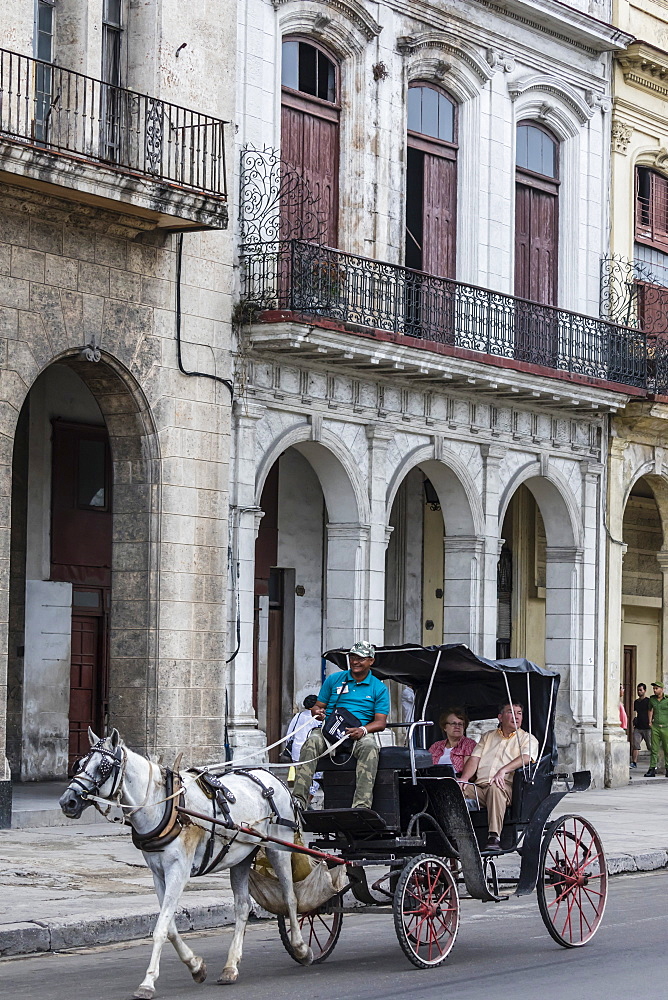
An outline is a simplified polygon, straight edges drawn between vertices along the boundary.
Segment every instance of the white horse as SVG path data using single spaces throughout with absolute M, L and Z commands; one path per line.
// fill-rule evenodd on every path
M 150 1000 L 154 997 L 162 947 L 168 938 L 196 982 L 204 982 L 207 972 L 203 959 L 195 954 L 176 931 L 175 914 L 181 895 L 192 873 L 229 869 L 235 909 L 235 929 L 226 962 L 217 983 L 228 984 L 237 981 L 244 935 L 250 909 L 248 885 L 249 873 L 259 839 L 200 820 L 190 821 L 176 811 L 177 799 L 166 799 L 171 792 L 171 774 L 125 746 L 115 728 L 107 739 L 100 739 L 89 729 L 91 750 L 80 763 L 79 770 L 58 802 L 68 818 L 79 818 L 94 796 L 99 811 L 108 816 L 115 807 L 126 806 L 136 846 L 140 847 L 152 875 L 161 908 L 153 934 L 153 949 L 146 976 L 133 996 L 139 1000 Z M 255 768 L 223 775 L 231 823 L 288 841 L 294 841 L 294 830 L 276 822 L 279 818 L 296 821 L 289 790 L 266 770 Z M 301 964 L 309 966 L 313 957 L 299 930 L 289 851 L 266 844 L 264 848 L 279 880 L 289 913 L 291 942 L 294 955 Z M 214 805 L 187 772 L 180 777 L 185 789 L 185 808 L 211 817 Z M 252 776 L 274 792 L 269 798 Z

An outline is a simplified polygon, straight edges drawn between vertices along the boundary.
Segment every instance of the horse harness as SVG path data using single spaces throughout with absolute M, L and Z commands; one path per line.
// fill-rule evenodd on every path
M 107 798 L 109 802 L 108 813 L 112 806 L 115 799 L 119 798 L 125 772 L 126 756 L 120 743 L 111 751 L 105 745 L 105 737 L 91 747 L 90 751 L 77 762 L 76 771 L 69 785 L 78 786 L 83 799 L 90 797 L 92 792 L 98 793 L 109 778 L 115 771 L 115 780 L 111 791 Z M 90 760 L 97 752 L 103 757 L 98 766 L 99 775 L 98 779 L 87 771 Z M 92 784 L 88 786 L 81 779 L 85 777 Z
M 216 840 L 215 825 L 212 826 L 202 862 L 191 870 L 191 877 L 206 875 L 215 869 L 229 851 L 238 836 L 239 832 L 231 817 L 230 804 L 236 803 L 236 797 L 224 784 L 222 780 L 207 772 L 198 773 L 196 769 L 190 769 L 190 773 L 197 774 L 196 783 L 211 802 L 212 806 L 213 819 L 217 819 L 217 809 L 227 829 L 236 830 L 234 836 L 223 844 L 220 850 L 214 855 Z M 274 800 L 274 787 L 265 785 L 263 781 L 249 770 L 240 768 L 232 772 L 247 778 L 262 789 L 262 794 L 270 806 L 276 824 L 286 826 L 294 830 L 298 830 L 298 824 L 281 816 Z
M 178 811 L 185 806 L 184 790 L 178 771 L 165 767 L 165 807 L 162 818 L 153 829 L 145 833 L 137 832 L 130 820 L 126 818 L 126 825 L 132 826 L 132 838 L 134 846 L 147 853 L 153 853 L 161 851 L 181 834 L 182 830 L 191 823 L 190 819 Z

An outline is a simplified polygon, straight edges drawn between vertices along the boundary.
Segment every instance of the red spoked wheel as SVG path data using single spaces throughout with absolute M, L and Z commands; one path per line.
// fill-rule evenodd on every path
M 395 928 L 399 942 L 407 958 L 418 968 L 435 968 L 445 961 L 455 942 L 459 924 L 459 899 L 456 885 L 446 861 L 438 857 L 425 854 L 410 860 L 403 869 L 398 879 L 393 902 Z
M 590 941 L 600 926 L 606 904 L 608 888 L 608 877 L 606 861 L 601 839 L 592 824 L 581 816 L 567 815 L 561 817 L 546 828 L 542 844 L 537 890 L 540 913 L 548 931 L 555 941 L 566 948 L 580 947 Z
M 325 907 L 307 913 L 298 915 L 299 926 L 306 944 L 310 947 L 313 953 L 313 964 L 324 962 L 334 949 L 341 933 L 343 914 L 340 909 L 329 911 Z M 278 927 L 281 940 L 286 950 L 295 961 L 299 961 L 294 954 L 290 940 L 290 919 L 278 915 Z

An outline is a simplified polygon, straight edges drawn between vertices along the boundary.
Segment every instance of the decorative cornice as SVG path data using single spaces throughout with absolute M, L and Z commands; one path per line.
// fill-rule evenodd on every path
M 499 14 L 538 29 L 543 34 L 547 34 L 572 44 L 576 44 L 590 52 L 614 52 L 627 47 L 634 37 L 618 28 L 564 3 L 555 3 L 550 0 L 476 0 L 479 4 Z
M 382 27 L 367 11 L 358 0 L 317 0 L 321 3 L 341 13 L 362 32 L 368 42 L 380 34 Z M 292 0 L 272 0 L 273 6 L 277 8 L 286 3 L 292 2 Z
M 634 41 L 626 51 L 616 56 L 627 84 L 663 95 L 668 95 L 668 52 L 662 50 L 642 41 Z
M 432 30 L 418 34 L 407 36 L 401 36 L 397 38 L 397 49 L 403 55 L 408 55 L 424 49 L 438 49 L 446 52 L 465 63 L 479 78 L 482 83 L 488 82 L 494 72 L 489 63 L 478 55 L 477 51 L 462 43 L 457 36 L 438 30 Z M 443 67 L 446 72 L 450 67 L 446 62 Z

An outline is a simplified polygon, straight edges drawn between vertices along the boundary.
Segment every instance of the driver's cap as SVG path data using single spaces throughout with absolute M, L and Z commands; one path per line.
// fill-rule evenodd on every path
M 360 658 L 374 658 L 376 650 L 374 645 L 367 641 L 358 641 L 352 645 L 349 651 L 349 654 Z

